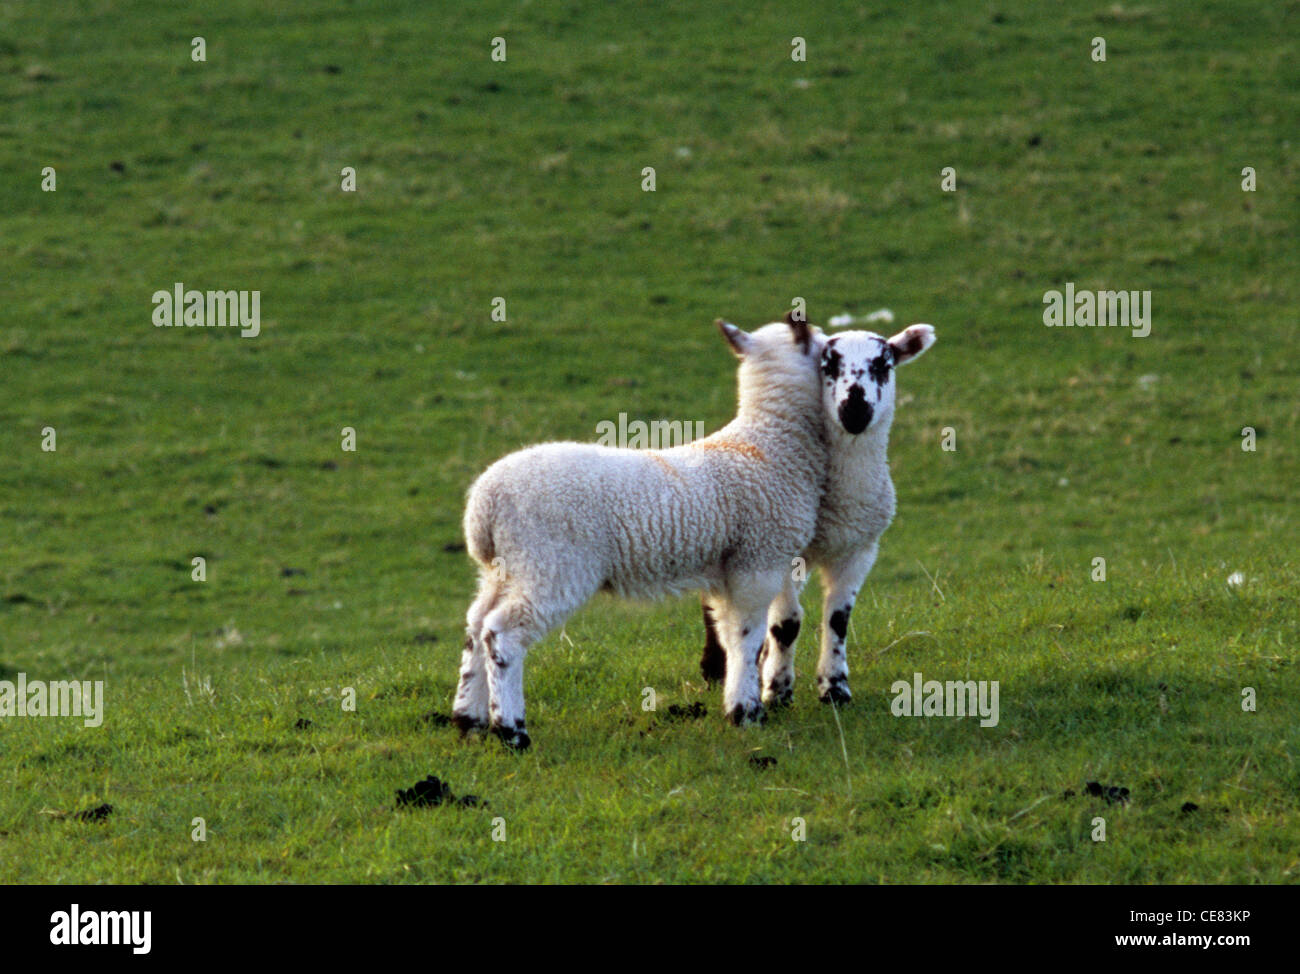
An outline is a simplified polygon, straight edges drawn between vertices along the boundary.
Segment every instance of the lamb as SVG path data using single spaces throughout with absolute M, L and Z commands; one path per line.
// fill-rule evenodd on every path
M 479 567 L 478 593 L 467 613 L 467 634 L 452 719 L 463 732 L 489 730 L 514 749 L 528 748 L 523 692 L 523 663 L 527 649 L 602 589 L 624 597 L 649 598 L 703 588 L 714 610 L 714 635 L 726 660 L 724 712 L 738 726 L 763 719 L 758 664 L 769 606 L 782 588 L 795 556 L 812 542 L 828 463 L 820 374 L 824 336 L 790 316 L 749 333 L 720 320 L 717 325 L 739 359 L 737 416 L 717 433 L 684 446 L 661 450 L 631 450 L 570 442 L 537 445 L 509 455 L 490 466 L 469 489 L 464 521 L 467 550 Z
M 808 564 L 820 568 L 824 591 L 823 628 L 817 682 L 821 702 L 845 703 L 851 700 L 845 646 L 848 621 L 859 591 L 876 559 L 879 540 L 895 513 L 895 493 L 888 466 L 887 447 L 895 400 L 894 368 L 915 359 L 935 342 L 934 329 L 929 324 L 916 324 L 889 338 L 865 331 L 842 332 L 826 341 L 821 364 L 829 446 L 829 473 L 813 540 L 803 554 Z M 768 614 L 768 631 L 760 661 L 763 703 L 771 707 L 791 701 L 794 681 L 794 645 L 803 619 L 799 598 L 806 573 L 791 574 Z M 702 605 L 707 638 L 700 669 L 708 682 L 725 676 L 731 661 L 721 653 L 716 631 L 718 608 L 705 594 Z

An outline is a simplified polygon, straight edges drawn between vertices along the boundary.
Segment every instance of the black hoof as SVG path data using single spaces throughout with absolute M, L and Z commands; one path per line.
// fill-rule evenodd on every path
M 765 710 L 761 705 L 751 706 L 737 705 L 728 714 L 728 718 L 733 725 L 742 726 L 753 724 L 761 725 L 765 722 L 766 716 Z
M 781 708 L 791 705 L 793 697 L 792 688 L 788 681 L 776 686 L 768 688 L 764 691 L 763 701 L 768 708 Z
M 517 751 L 528 750 L 532 741 L 522 724 L 512 728 L 497 725 L 492 727 L 491 731 L 496 736 L 508 747 Z
M 819 698 L 822 703 L 846 704 L 851 701 L 852 695 L 845 678 L 839 677 L 833 680 L 828 688 L 820 694 Z
M 474 732 L 486 730 L 488 726 L 487 722 L 475 718 L 467 714 L 457 713 L 453 713 L 450 720 L 451 724 L 459 729 L 462 736 L 464 736 Z

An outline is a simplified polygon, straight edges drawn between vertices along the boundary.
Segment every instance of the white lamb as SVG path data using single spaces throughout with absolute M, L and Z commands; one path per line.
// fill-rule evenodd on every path
M 842 332 L 826 341 L 822 356 L 824 404 L 829 444 L 829 473 L 814 537 L 803 555 L 808 564 L 820 569 L 824 591 L 823 628 L 817 679 L 820 701 L 842 703 L 851 700 L 845 644 L 849 618 L 859 591 L 876 559 L 879 540 L 895 513 L 895 493 L 888 465 L 887 448 L 895 401 L 894 368 L 917 358 L 936 341 L 933 328 L 927 324 L 916 324 L 889 338 L 865 331 Z M 762 699 L 768 706 L 789 703 L 794 681 L 794 644 L 803 618 L 799 599 L 806 573 L 789 575 L 767 618 L 769 627 L 761 661 Z M 702 606 L 707 638 L 700 669 L 710 682 L 728 674 L 730 661 L 720 650 L 715 629 L 718 608 L 706 593 Z
M 528 747 L 523 692 L 523 665 L 526 649 L 602 589 L 627 597 L 648 598 L 695 589 L 705 589 L 715 612 L 716 634 L 727 661 L 724 713 L 736 724 L 761 721 L 763 714 L 758 666 L 768 609 L 788 578 L 793 558 L 812 542 L 826 472 L 827 452 L 819 372 L 825 336 L 790 318 L 747 333 L 720 320 L 717 324 L 739 358 L 739 408 L 734 420 L 715 434 L 685 446 L 662 450 L 631 450 L 579 443 L 547 443 L 510 454 L 487 469 L 470 488 L 464 520 L 468 552 L 479 565 L 479 591 L 467 614 L 467 636 L 452 719 L 464 731 L 488 728 L 513 748 Z

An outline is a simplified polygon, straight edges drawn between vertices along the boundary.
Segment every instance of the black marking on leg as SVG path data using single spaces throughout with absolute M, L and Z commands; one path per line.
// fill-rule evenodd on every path
M 725 680 L 726 664 L 725 652 L 718 638 L 716 626 L 711 608 L 707 603 L 702 603 L 702 611 L 705 628 L 706 641 L 700 663 L 701 672 L 707 683 L 712 684 Z
M 784 706 L 790 704 L 792 700 L 792 693 L 793 681 L 787 673 L 782 673 L 766 688 L 767 692 L 766 696 L 771 699 L 766 700 L 767 706 Z
M 778 625 L 773 625 L 770 630 L 772 636 L 782 647 L 788 647 L 794 643 L 799 633 L 801 624 L 799 619 L 794 616 L 785 620 Z
M 840 640 L 844 640 L 847 630 L 849 617 L 852 610 L 852 605 L 850 604 L 839 610 L 835 610 L 832 614 L 829 623 L 830 628 Z
M 487 722 L 464 713 L 453 713 L 451 719 L 451 723 L 460 730 L 462 736 L 478 731 L 483 730 L 487 728 Z

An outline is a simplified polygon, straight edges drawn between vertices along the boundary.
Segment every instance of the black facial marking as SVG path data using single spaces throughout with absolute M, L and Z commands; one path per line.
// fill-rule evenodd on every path
M 868 368 L 870 378 L 878 385 L 883 385 L 888 381 L 893 363 L 893 353 L 886 347 L 885 351 L 870 361 Z
M 843 609 L 834 611 L 831 616 L 829 624 L 830 628 L 841 641 L 845 638 L 849 616 L 852 607 L 849 606 Z
M 770 630 L 773 637 L 781 646 L 788 647 L 793 644 L 798 635 L 800 628 L 800 620 L 796 618 L 788 618 L 778 625 L 773 625 Z
M 838 351 L 828 345 L 823 355 L 823 363 L 822 368 L 823 372 L 829 379 L 834 380 L 839 378 L 841 371 L 842 361 L 842 357 Z
M 870 423 L 873 415 L 873 407 L 866 400 L 864 390 L 860 385 L 855 384 L 850 387 L 848 398 L 840 404 L 838 411 L 839 420 L 846 431 L 851 434 L 855 435 L 864 431 Z

